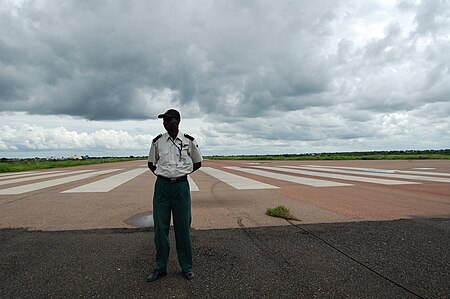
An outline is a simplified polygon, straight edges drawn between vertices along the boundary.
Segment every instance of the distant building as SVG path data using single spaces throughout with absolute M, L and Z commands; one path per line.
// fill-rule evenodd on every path
M 75 155 L 73 156 L 71 156 L 66 159 L 73 160 L 81 160 L 82 158 L 82 157 Z

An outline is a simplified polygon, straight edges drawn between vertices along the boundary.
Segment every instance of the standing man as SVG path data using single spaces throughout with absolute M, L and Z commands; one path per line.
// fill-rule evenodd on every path
M 166 271 L 169 255 L 169 229 L 172 212 L 178 259 L 184 277 L 189 280 L 195 276 L 192 267 L 192 246 L 190 233 L 191 217 L 191 206 L 190 189 L 187 176 L 201 167 L 202 157 L 196 141 L 190 135 L 179 132 L 179 124 L 181 120 L 180 114 L 177 110 L 169 109 L 164 114 L 160 114 L 157 118 L 163 118 L 163 125 L 167 132 L 154 138 L 151 145 L 148 160 L 148 167 L 157 177 L 154 190 L 153 205 L 154 228 L 156 252 L 156 269 L 148 276 L 147 281 L 152 282 L 166 275 Z

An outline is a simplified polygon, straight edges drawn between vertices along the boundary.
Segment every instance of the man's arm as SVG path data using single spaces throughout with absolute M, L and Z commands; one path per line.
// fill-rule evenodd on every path
M 158 139 L 163 135 L 161 134 L 160 134 L 154 138 L 151 145 L 148 157 L 148 167 L 155 175 L 156 165 L 158 160 L 158 156 L 157 143 Z
M 155 173 L 156 167 L 152 162 L 148 162 L 148 168 L 154 173 Z
M 187 134 L 184 134 L 184 136 L 190 140 L 189 147 L 189 155 L 194 163 L 193 164 L 193 171 L 191 172 L 194 172 L 199 169 L 202 165 L 202 161 L 203 159 L 197 144 L 193 137 Z
M 193 166 L 193 171 L 191 172 L 194 172 L 200 168 L 202 163 L 200 162 L 196 162 L 198 163 L 194 163 Z

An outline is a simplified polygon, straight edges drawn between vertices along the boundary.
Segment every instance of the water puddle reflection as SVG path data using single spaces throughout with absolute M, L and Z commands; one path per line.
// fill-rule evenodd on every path
M 130 218 L 124 221 L 126 223 L 135 227 L 141 228 L 150 227 L 154 227 L 154 223 L 153 216 L 152 212 L 147 212 L 143 213 L 137 214 Z

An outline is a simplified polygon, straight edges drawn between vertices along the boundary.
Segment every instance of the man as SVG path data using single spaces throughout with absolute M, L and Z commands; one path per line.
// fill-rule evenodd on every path
M 154 190 L 153 205 L 154 231 L 155 236 L 154 240 L 156 248 L 156 269 L 148 276 L 147 281 L 152 282 L 166 275 L 166 271 L 169 255 L 169 229 L 172 211 L 178 259 L 184 277 L 189 280 L 195 276 L 192 267 L 192 246 L 190 234 L 191 216 L 191 208 L 190 189 L 187 176 L 201 167 L 202 157 L 196 141 L 190 136 L 179 131 L 179 124 L 181 120 L 180 113 L 174 109 L 169 109 L 164 114 L 160 114 L 157 118 L 163 118 L 163 125 L 167 132 L 154 138 L 151 145 L 148 160 L 148 167 L 157 177 Z

